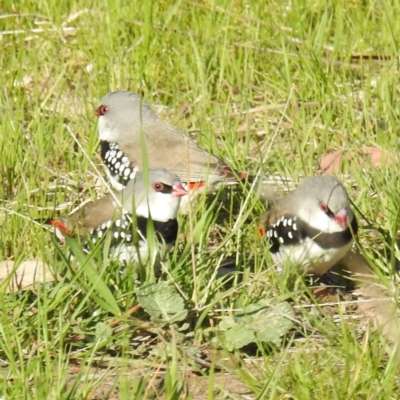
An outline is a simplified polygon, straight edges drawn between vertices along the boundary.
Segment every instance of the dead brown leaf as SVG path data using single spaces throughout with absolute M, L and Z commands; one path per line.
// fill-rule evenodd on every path
M 359 151 L 351 150 L 348 151 L 340 150 L 335 151 L 328 154 L 321 159 L 320 167 L 323 174 L 339 173 L 342 165 L 342 161 L 345 160 L 350 167 L 350 171 L 355 162 L 358 168 L 360 166 L 365 167 L 369 162 L 372 166 L 376 166 L 384 164 L 391 164 L 393 159 L 389 152 L 373 147 L 362 147 Z
M 26 290 L 41 281 L 41 283 L 54 281 L 57 278 L 48 265 L 41 261 L 37 260 L 27 260 L 18 265 L 18 267 L 14 261 L 6 261 L 0 262 L 0 283 L 8 282 L 7 284 L 6 293 L 17 292 L 15 291 Z

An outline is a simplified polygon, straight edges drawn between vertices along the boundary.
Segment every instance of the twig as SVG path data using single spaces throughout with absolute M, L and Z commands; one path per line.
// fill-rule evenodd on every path
M 122 317 L 125 315 L 129 316 L 131 315 L 140 309 L 141 307 L 140 305 L 136 305 L 132 307 L 127 311 L 128 312 L 120 317 Z M 108 325 L 111 327 L 113 327 L 117 325 L 121 320 L 121 318 L 115 318 L 110 321 L 109 321 Z
M 9 214 L 15 215 L 32 223 L 39 226 L 44 229 L 46 230 L 53 231 L 53 229 L 52 227 L 48 227 L 40 223 L 29 217 L 14 211 L 1 206 L 0 205 L 0 210 L 7 212 Z
M 245 115 L 262 112 L 264 111 L 271 110 L 287 109 L 288 104 L 287 100 L 284 104 L 279 104 L 267 105 L 259 106 L 245 110 L 234 112 L 231 114 L 232 116 Z M 316 101 L 313 101 L 309 102 L 303 102 L 299 103 L 299 106 L 318 106 L 321 104 L 320 103 Z
M 66 32 L 74 32 L 78 30 L 77 28 L 73 27 L 64 27 L 62 28 L 46 28 L 48 29 L 40 28 L 36 28 L 25 30 L 14 30 L 0 31 L 0 35 L 15 35 L 19 34 L 38 33 L 57 32 L 61 31 Z

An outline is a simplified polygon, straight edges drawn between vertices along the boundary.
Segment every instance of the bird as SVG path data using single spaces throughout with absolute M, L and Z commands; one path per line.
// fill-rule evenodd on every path
M 90 243 L 95 244 L 101 240 L 109 231 L 110 235 L 110 257 L 121 262 L 145 263 L 149 256 L 149 248 L 147 242 L 147 236 L 148 220 L 151 219 L 157 239 L 167 249 L 171 247 L 175 241 L 178 233 L 178 226 L 177 217 L 181 197 L 187 193 L 178 177 L 164 169 L 149 169 L 147 173 L 138 172 L 122 191 L 111 193 L 94 202 L 88 203 L 66 218 L 54 219 L 48 219 L 46 222 L 54 227 L 56 235 L 61 242 L 65 244 L 65 235 L 74 235 L 83 236 L 83 246 L 85 250 L 90 250 Z
M 350 206 L 348 194 L 339 180 L 330 175 L 307 177 L 296 189 L 278 201 L 272 208 L 263 215 L 260 232 L 268 241 L 270 246 L 269 250 L 275 265 L 282 271 L 285 264 L 299 266 L 301 271 L 312 274 L 322 275 L 346 255 L 352 246 L 353 240 L 358 230 L 357 221 Z
M 232 184 L 247 177 L 247 173 L 237 173 L 229 168 L 221 159 L 198 146 L 196 142 L 185 133 L 174 126 L 160 119 L 145 100 L 133 92 L 120 90 L 106 94 L 101 100 L 95 114 L 98 118 L 98 129 L 102 160 L 107 168 L 112 186 L 117 190 L 121 190 L 134 177 L 136 172 L 146 167 L 151 168 L 165 168 L 178 176 L 188 190 L 199 193 L 205 190 L 209 192 L 215 191 L 222 184 Z

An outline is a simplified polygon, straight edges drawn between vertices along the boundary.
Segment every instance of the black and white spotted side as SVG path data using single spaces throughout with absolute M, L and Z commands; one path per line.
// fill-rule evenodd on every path
M 149 219 L 142 217 L 137 217 L 135 222 L 130 216 L 122 213 L 121 217 L 113 221 L 107 221 L 95 229 L 89 232 L 91 236 L 90 241 L 94 244 L 98 243 L 109 231 L 111 236 L 110 245 L 111 249 L 119 248 L 121 254 L 126 252 L 130 253 L 126 256 L 118 257 L 121 261 L 123 260 L 136 259 L 135 254 L 138 248 L 141 254 L 140 258 L 143 262 L 145 258 L 144 254 L 147 254 L 147 247 L 146 242 L 142 239 L 147 237 L 147 230 Z M 169 246 L 173 245 L 177 237 L 178 231 L 178 221 L 175 219 L 164 222 L 156 221 L 152 221 L 155 233 L 159 241 Z M 85 249 L 89 250 L 90 245 L 87 239 L 84 244 Z M 141 251 L 146 247 L 145 252 Z
M 321 231 L 312 227 L 300 219 L 296 216 L 286 215 L 281 217 L 274 223 L 268 227 L 265 234 L 271 246 L 269 251 L 273 254 L 279 252 L 281 246 L 293 246 L 301 244 L 306 240 L 313 240 L 321 249 L 340 248 L 352 241 L 354 235 L 356 235 L 358 230 L 358 226 L 356 218 L 353 219 L 350 227 L 342 231 L 329 233 Z
M 305 237 L 305 233 L 303 229 L 299 229 L 298 221 L 296 216 L 290 216 L 288 215 L 280 217 L 277 221 L 267 228 L 266 232 L 266 236 L 271 246 L 270 251 L 272 253 L 278 252 L 281 245 L 295 245 L 301 242 Z M 302 224 L 300 224 L 300 228 L 302 228 Z
M 111 177 L 115 180 L 117 184 L 121 186 L 119 189 L 121 189 L 126 186 L 129 181 L 134 178 L 138 169 L 130 165 L 129 157 L 123 152 L 119 148 L 117 143 L 102 141 L 101 144 L 101 157 L 105 165 L 109 170 Z

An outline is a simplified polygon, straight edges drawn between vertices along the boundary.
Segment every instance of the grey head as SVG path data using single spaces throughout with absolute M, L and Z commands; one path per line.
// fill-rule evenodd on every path
M 351 209 L 347 192 L 338 179 L 328 175 L 307 177 L 297 189 L 288 196 L 286 202 L 286 207 L 296 208 L 298 216 L 315 228 L 332 232 L 341 230 L 347 228 L 349 221 L 351 223 L 354 217 Z
M 100 104 L 94 114 L 99 117 L 99 135 L 100 139 L 110 142 L 120 142 L 128 141 L 131 135 L 139 135 L 141 130 L 152 124 L 156 121 L 160 121 L 147 102 L 137 94 L 129 91 L 117 91 L 106 94 L 100 101 Z

